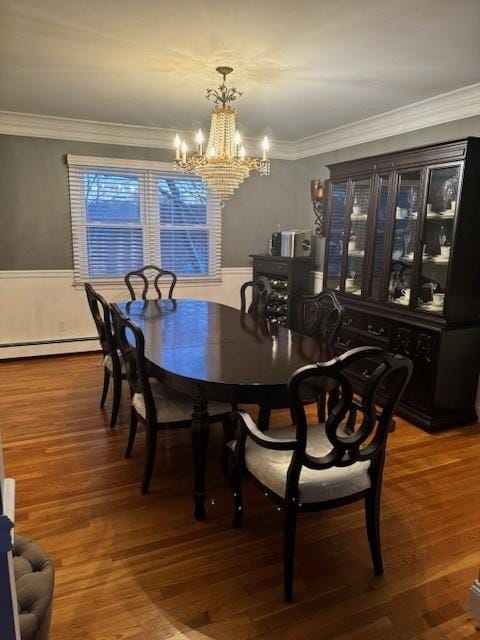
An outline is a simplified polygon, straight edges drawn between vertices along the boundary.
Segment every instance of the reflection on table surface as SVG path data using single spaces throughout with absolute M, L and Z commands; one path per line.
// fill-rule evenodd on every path
M 225 384 L 244 385 L 284 385 L 293 371 L 306 364 L 329 359 L 326 347 L 316 340 L 283 327 L 241 312 L 231 307 L 208 301 L 188 299 L 166 300 L 133 301 L 119 304 L 123 312 L 142 328 L 145 338 L 146 357 L 156 366 L 165 371 L 182 377 Z

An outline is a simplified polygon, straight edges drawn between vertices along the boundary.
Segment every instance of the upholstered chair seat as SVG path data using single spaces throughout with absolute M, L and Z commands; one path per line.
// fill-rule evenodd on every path
M 113 365 L 112 356 L 108 353 L 103 360 L 103 366 L 107 368 L 113 374 Z M 124 360 L 123 355 L 119 349 L 117 349 L 117 352 L 120 364 L 121 370 L 121 375 L 126 375 L 126 369 Z
M 155 379 L 150 379 L 150 385 L 158 417 L 162 422 L 169 423 L 187 421 L 191 421 L 192 417 L 192 402 L 191 398 L 183 394 L 174 391 Z M 146 411 L 144 397 L 142 393 L 134 393 L 132 400 L 132 404 L 137 413 L 144 419 L 146 419 Z M 209 402 L 208 407 L 209 413 L 216 414 L 231 413 L 231 407 L 228 403 Z
M 367 489 L 371 487 L 371 481 L 369 473 L 370 461 L 367 461 L 358 461 L 347 467 L 332 467 L 322 470 L 313 470 L 303 466 L 300 476 L 298 487 L 298 498 L 300 503 L 321 502 L 345 497 Z M 277 495 L 285 499 L 287 473 L 293 455 L 292 451 L 282 451 L 267 449 L 257 444 L 248 437 L 245 444 L 245 463 L 248 471 L 263 485 Z M 319 457 L 328 454 L 331 450 L 332 446 L 326 435 L 324 424 L 317 424 L 308 426 L 308 438 L 306 452 L 310 455 Z M 296 428 L 292 426 L 283 428 L 277 428 L 265 431 L 265 435 L 280 439 L 294 439 L 296 435 Z M 236 442 L 230 442 L 229 447 L 234 448 Z
M 17 596 L 20 630 L 22 640 L 48 640 L 49 634 L 53 599 L 54 579 L 54 569 L 52 563 L 43 549 L 37 544 L 30 540 L 16 535 L 13 550 L 13 561 Z

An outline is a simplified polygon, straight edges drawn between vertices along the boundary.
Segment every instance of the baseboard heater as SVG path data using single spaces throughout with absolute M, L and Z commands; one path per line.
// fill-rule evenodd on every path
M 45 345 L 54 344 L 59 344 L 76 342 L 95 341 L 99 339 L 96 335 L 91 337 L 68 338 L 60 339 L 55 339 L 35 341 L 18 342 L 10 343 L 4 343 L 0 344 L 0 348 L 11 348 L 29 346 Z

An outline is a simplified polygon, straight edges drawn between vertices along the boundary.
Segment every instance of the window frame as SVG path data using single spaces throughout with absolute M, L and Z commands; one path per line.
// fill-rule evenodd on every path
M 139 176 L 139 190 L 140 224 L 143 236 L 143 244 L 144 264 L 156 264 L 161 267 L 161 245 L 160 238 L 162 226 L 160 216 L 159 199 L 156 186 L 159 176 L 195 179 L 200 178 L 193 174 L 183 174 L 174 170 L 171 163 L 167 162 L 91 156 L 80 156 L 68 154 L 67 161 L 69 180 L 69 195 L 72 235 L 74 286 L 83 287 L 84 282 L 93 282 L 99 285 L 119 285 L 124 283 L 124 276 L 114 276 L 102 277 L 89 275 L 87 229 L 96 225 L 87 223 L 85 199 L 79 196 L 75 191 L 78 186 L 79 177 L 89 170 L 121 171 Z M 204 228 L 209 231 L 209 273 L 205 275 L 178 275 L 178 283 L 210 283 L 221 282 L 221 202 L 207 187 L 207 195 L 206 210 L 207 222 Z M 179 225 L 172 225 L 173 230 Z

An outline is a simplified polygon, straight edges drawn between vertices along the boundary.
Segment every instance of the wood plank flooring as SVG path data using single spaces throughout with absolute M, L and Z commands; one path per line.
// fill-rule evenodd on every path
M 138 491 L 142 471 L 143 433 L 138 434 L 133 459 L 124 460 L 128 418 L 128 401 L 126 392 L 117 430 L 108 428 L 108 412 L 98 410 L 102 372 L 98 353 L 0 363 L 0 414 L 7 472 L 17 480 L 17 532 L 38 540 L 50 554 L 57 568 L 52 640 L 234 640 L 259 639 L 292 640 L 296 638 L 323 640 L 449 640 L 480 637 L 476 625 L 467 612 L 468 591 L 480 568 L 480 488 L 477 481 L 480 462 L 480 425 L 429 435 L 400 420 L 390 441 L 383 492 L 383 537 L 385 576 L 373 576 L 360 504 L 322 513 L 299 516 L 295 585 L 296 603 L 287 606 L 282 599 L 282 513 L 256 489 L 246 483 L 246 516 L 243 530 L 231 530 L 232 501 L 219 467 L 221 428 L 212 427 L 208 477 L 208 518 L 201 524 L 192 519 L 192 472 L 189 430 L 161 435 L 151 494 L 143 498 Z M 287 412 L 277 412 L 273 421 L 280 425 L 288 420 Z

